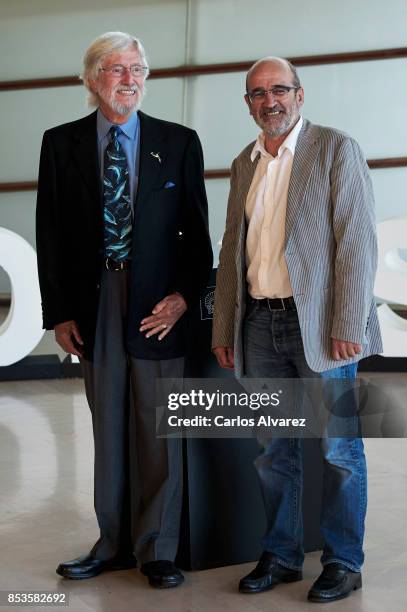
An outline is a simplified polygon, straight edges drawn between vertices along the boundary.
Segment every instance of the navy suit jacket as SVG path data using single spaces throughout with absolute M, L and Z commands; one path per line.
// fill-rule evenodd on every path
M 189 313 L 196 304 L 212 267 L 212 253 L 208 229 L 207 201 L 204 183 L 202 149 L 196 132 L 183 126 L 153 118 L 140 111 L 140 157 L 138 189 L 134 209 L 131 279 L 127 343 L 130 354 L 141 359 L 167 359 L 183 356 L 185 348 L 185 332 L 188 316 L 184 315 L 161 342 L 155 336 L 147 339 L 139 331 L 141 319 L 151 314 L 153 307 L 168 294 L 178 291 L 186 300 Z M 84 343 L 84 357 L 91 357 L 94 343 L 103 257 L 103 204 L 97 151 L 96 116 L 95 112 L 84 118 L 47 130 L 44 135 L 41 152 L 37 204 L 37 248 L 44 328 L 53 329 L 56 324 L 70 320 L 77 321 Z M 159 159 L 151 153 L 159 154 Z

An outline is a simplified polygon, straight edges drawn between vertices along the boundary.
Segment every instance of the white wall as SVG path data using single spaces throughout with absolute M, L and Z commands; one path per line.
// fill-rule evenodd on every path
M 398 47 L 406 46 L 407 5 L 405 0 L 323 0 L 291 0 L 285 3 L 280 0 L 199 0 L 193 3 L 195 28 L 194 45 L 194 58 L 201 63 L 213 63 L 221 61 L 235 61 L 253 59 L 267 55 L 294 56 L 346 51 Z
M 144 0 L 35 0 L 15 0 L 13 4 L 0 0 L 0 80 L 79 74 L 83 54 L 91 40 L 103 31 L 115 29 L 133 32 L 144 41 L 152 68 L 255 59 L 267 55 L 296 56 L 406 46 L 407 4 L 406 0 L 390 0 L 384 4 L 381 0 L 292 0 L 289 4 L 274 0 Z M 405 101 L 407 97 L 407 59 L 307 67 L 299 70 L 305 89 L 304 115 L 313 121 L 345 130 L 357 139 L 369 158 L 407 155 L 407 131 L 405 117 Z M 232 159 L 258 133 L 243 103 L 244 73 L 233 73 L 177 79 L 151 80 L 143 107 L 146 112 L 174 121 L 183 122 L 197 130 L 202 140 L 207 168 L 229 167 Z M 36 180 L 41 135 L 46 128 L 82 116 L 88 112 L 84 102 L 84 89 L 77 87 L 0 92 L 0 181 Z M 372 171 L 379 220 L 406 213 L 407 168 Z M 35 193 L 0 194 L 0 225 L 18 231 L 33 244 Z M 224 224 L 228 186 L 228 180 L 207 181 L 212 236 L 216 255 Z M 8 284 L 0 273 L 0 293 L 8 290 Z

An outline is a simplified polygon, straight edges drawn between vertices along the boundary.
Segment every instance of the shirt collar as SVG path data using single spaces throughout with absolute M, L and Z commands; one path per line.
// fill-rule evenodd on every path
M 120 128 L 127 137 L 131 140 L 135 140 L 137 133 L 139 124 L 139 120 L 138 113 L 134 112 L 130 117 L 126 123 L 120 124 Z M 97 133 L 99 142 L 103 140 L 107 136 L 110 129 L 114 124 L 109 121 L 103 114 L 99 108 L 97 112 Z
M 301 115 L 299 119 L 292 130 L 289 133 L 286 138 L 280 146 L 278 152 L 277 156 L 280 157 L 286 148 L 290 150 L 293 156 L 294 155 L 295 149 L 299 134 L 303 124 L 303 119 Z M 261 157 L 266 157 L 274 159 L 272 155 L 265 149 L 264 143 L 265 137 L 264 132 L 261 132 L 257 138 L 251 153 L 250 159 L 253 163 L 259 153 Z

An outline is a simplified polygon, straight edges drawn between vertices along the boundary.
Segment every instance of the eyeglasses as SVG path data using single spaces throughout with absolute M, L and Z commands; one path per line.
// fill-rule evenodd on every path
M 272 94 L 274 98 L 280 99 L 287 95 L 292 89 L 296 91 L 301 87 L 280 85 L 275 85 L 270 89 L 266 90 L 261 88 L 245 93 L 251 103 L 255 102 L 259 102 L 265 100 L 267 94 Z
M 120 64 L 116 64 L 109 67 L 104 68 L 102 67 L 98 70 L 110 73 L 113 77 L 119 77 L 123 76 L 126 72 L 128 70 L 132 76 L 140 76 L 144 75 L 148 71 L 148 67 L 136 64 L 132 65 L 129 67 Z

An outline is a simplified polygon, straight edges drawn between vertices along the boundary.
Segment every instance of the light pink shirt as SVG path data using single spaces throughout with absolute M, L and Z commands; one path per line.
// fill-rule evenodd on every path
M 260 157 L 247 197 L 245 209 L 248 228 L 246 243 L 246 255 L 247 279 L 250 295 L 254 298 L 259 299 L 264 298 L 287 297 L 293 295 L 284 253 L 285 235 L 285 225 L 288 189 L 296 143 L 303 123 L 302 116 L 298 121 L 279 148 L 277 156 L 274 157 L 266 151 L 264 144 L 264 132 L 259 135 L 251 153 L 252 163 L 258 154 Z

